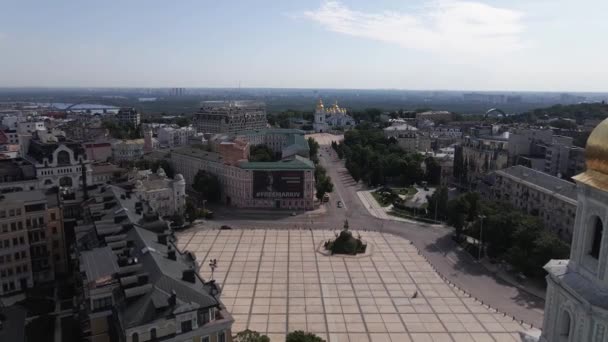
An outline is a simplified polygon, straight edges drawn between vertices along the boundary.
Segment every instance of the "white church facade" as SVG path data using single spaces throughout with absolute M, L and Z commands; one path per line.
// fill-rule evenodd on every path
M 355 125 L 355 121 L 347 112 L 345 108 L 340 108 L 336 102 L 331 107 L 325 108 L 321 99 L 320 98 L 315 111 L 313 129 L 319 133 L 330 131 L 330 130 L 340 128 L 344 129 L 353 128 Z
M 578 196 L 578 205 L 576 215 L 574 233 L 569 260 L 552 260 L 544 267 L 548 271 L 546 302 L 541 341 L 546 342 L 608 342 L 608 238 L 605 232 L 608 221 L 608 118 L 595 128 L 588 139 L 586 149 L 586 157 L 587 171 L 574 177 L 577 184 Z

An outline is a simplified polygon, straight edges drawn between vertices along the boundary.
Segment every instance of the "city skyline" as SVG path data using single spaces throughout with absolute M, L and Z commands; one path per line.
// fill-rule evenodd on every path
M 452 0 L 404 2 L 387 0 L 371 3 L 360 1 L 313 1 L 213 4 L 184 1 L 179 3 L 145 2 L 86 4 L 70 1 L 48 3 L 8 2 L 0 16 L 0 47 L 4 62 L 0 66 L 0 87 L 148 87 L 305 88 L 512 91 L 566 91 L 603 92 L 608 72 L 602 69 L 602 47 L 597 44 L 608 25 L 601 17 L 608 4 L 593 0 L 575 4 L 565 1 L 462 1 Z

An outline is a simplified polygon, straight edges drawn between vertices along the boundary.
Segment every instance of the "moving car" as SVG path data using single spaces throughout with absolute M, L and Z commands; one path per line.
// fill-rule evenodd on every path
M 338 201 L 337 203 L 337 207 L 340 208 L 344 207 L 343 206 L 342 201 Z

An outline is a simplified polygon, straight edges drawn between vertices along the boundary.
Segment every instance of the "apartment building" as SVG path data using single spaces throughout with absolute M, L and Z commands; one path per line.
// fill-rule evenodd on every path
M 139 112 L 134 108 L 121 108 L 118 112 L 115 117 L 115 121 L 119 124 L 124 125 L 135 127 L 139 126 L 141 122 L 141 116 Z
M 222 101 L 204 101 L 198 113 L 194 114 L 194 126 L 199 133 L 235 133 L 240 131 L 253 130 L 259 130 L 267 127 L 267 123 L 266 112 L 264 104 L 252 101 L 232 101 L 228 102 Z
M 157 137 L 159 145 L 162 147 L 166 147 L 170 148 L 174 147 L 187 145 L 189 138 L 196 134 L 196 129 L 191 126 L 186 127 L 162 127 L 158 129 Z
M 390 126 L 383 130 L 384 135 L 387 139 L 392 138 L 396 139 L 398 146 L 408 152 L 422 152 L 431 151 L 431 139 L 428 133 L 420 131 L 415 127 L 405 124 L 398 125 Z
M 34 282 L 34 278 L 32 270 L 32 260 L 30 252 L 30 246 L 28 230 L 25 225 L 25 202 L 31 199 L 40 200 L 43 195 L 38 192 L 17 192 L 0 195 L 0 240 L 2 248 L 0 248 L 0 282 L 2 285 L 0 291 L 0 295 L 5 295 L 24 290 L 33 286 Z
M 493 172 L 495 178 L 491 193 L 494 199 L 508 202 L 515 207 L 541 219 L 547 229 L 552 230 L 568 243 L 572 239 L 574 222 L 577 206 L 576 184 L 567 181 L 551 175 L 519 165 L 518 165 Z

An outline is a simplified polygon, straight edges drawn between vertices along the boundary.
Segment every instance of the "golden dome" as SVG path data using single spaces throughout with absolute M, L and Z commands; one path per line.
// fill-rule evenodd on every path
M 587 141 L 585 153 L 587 171 L 573 177 L 576 181 L 601 190 L 604 191 L 608 191 L 608 119 L 604 119 L 591 133 Z
M 592 132 L 587 141 L 585 153 L 587 169 L 599 172 L 608 175 L 608 119 L 604 119 Z
M 323 99 L 319 99 L 317 106 L 318 111 L 319 110 L 322 110 L 324 107 L 322 100 Z

